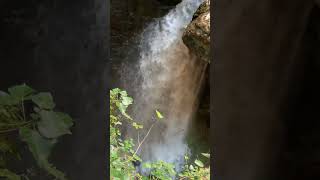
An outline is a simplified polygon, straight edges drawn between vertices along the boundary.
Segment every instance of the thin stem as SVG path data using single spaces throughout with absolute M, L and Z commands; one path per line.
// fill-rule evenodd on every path
M 21 126 L 19 127 L 18 127 L 10 129 L 0 131 L 0 134 L 8 133 L 14 131 L 18 130 L 20 128 L 21 127 L 31 125 L 29 124 L 35 121 L 32 120 L 30 121 L 19 124 L 17 124 L 17 126 Z
M 149 134 L 151 130 L 154 125 L 154 122 L 149 129 L 146 135 L 141 142 L 141 144 L 140 142 L 134 154 L 133 153 L 133 157 L 138 151 L 141 146 L 145 140 L 146 138 Z
M 143 140 L 140 142 L 136 150 L 133 155 L 132 155 L 130 159 L 129 159 L 125 162 L 123 163 L 126 163 L 133 160 L 134 157 L 143 143 L 146 139 L 150 132 L 152 128 L 156 122 L 154 122 L 149 129 L 146 135 L 147 136 L 144 136 Z
M 24 106 L 23 100 L 24 101 L 22 97 L 21 103 L 23 116 L 23 120 L 26 121 L 25 111 Z

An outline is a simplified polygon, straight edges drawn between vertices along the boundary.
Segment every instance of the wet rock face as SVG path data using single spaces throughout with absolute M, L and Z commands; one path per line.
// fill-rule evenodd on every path
M 183 35 L 183 41 L 185 44 L 190 50 L 193 53 L 200 59 L 205 61 L 210 62 L 210 8 L 210 2 L 211 1 L 207 0 L 205 2 L 200 5 L 198 9 L 195 13 L 191 22 L 187 27 Z

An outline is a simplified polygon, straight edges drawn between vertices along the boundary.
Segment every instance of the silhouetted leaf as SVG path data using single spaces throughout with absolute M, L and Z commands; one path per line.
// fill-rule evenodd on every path
M 8 94 L 2 91 L 1 90 L 0 97 L 0 105 L 15 105 L 20 103 L 20 100 L 18 98 L 14 98 L 12 97 Z
M 37 123 L 39 132 L 45 137 L 48 138 L 56 138 L 63 135 L 67 134 L 71 134 L 70 130 L 69 129 L 73 124 L 71 117 L 63 113 L 50 111 L 42 110 L 41 110 L 39 114 L 40 114 L 40 118 L 41 120 Z
M 28 146 L 30 151 L 33 155 L 37 162 L 40 167 L 43 167 L 49 156 L 52 148 L 56 142 L 56 140 L 49 140 L 44 138 L 36 131 L 29 128 L 23 127 L 24 128 L 20 128 L 20 136 L 23 141 L 27 143 Z
M 24 84 L 20 85 L 14 86 L 8 89 L 8 91 L 12 97 L 16 98 L 20 100 L 31 94 L 35 92 L 35 90 L 34 90 L 30 87 Z
M 30 151 L 37 162 L 38 166 L 43 169 L 47 171 L 50 174 L 57 178 L 57 179 L 64 180 L 66 179 L 64 174 L 60 171 L 58 170 L 48 162 L 48 159 L 51 153 L 51 151 L 53 147 L 56 143 L 56 139 L 51 140 L 43 138 L 38 132 L 29 128 L 23 127 L 24 128 L 20 128 L 20 136 L 23 141 L 27 143 L 28 146 Z
M 5 178 L 7 179 L 5 180 L 21 180 L 21 177 L 18 175 L 14 173 L 7 169 L 0 169 L 0 179 Z
M 53 101 L 52 95 L 49 93 L 40 93 L 36 95 L 35 94 L 32 98 L 32 101 L 36 104 L 42 109 L 48 109 L 50 110 L 54 108 L 55 107 L 55 103 Z

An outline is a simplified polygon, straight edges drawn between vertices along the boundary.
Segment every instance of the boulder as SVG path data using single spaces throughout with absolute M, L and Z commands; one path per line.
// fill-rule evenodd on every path
M 207 62 L 210 62 L 210 0 L 207 0 L 201 4 L 195 13 L 192 20 L 188 26 L 186 28 L 182 38 L 185 45 L 189 48 L 191 52 L 197 56 L 198 58 Z

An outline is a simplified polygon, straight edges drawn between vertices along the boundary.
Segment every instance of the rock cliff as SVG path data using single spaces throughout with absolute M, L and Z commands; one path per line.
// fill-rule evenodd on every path
M 209 58 L 210 52 L 210 2 L 211 1 L 207 0 L 201 4 L 198 9 L 195 13 L 191 22 L 187 27 L 183 35 L 183 41 L 185 44 L 190 50 L 193 53 L 200 59 L 205 61 L 210 62 L 210 56 Z

